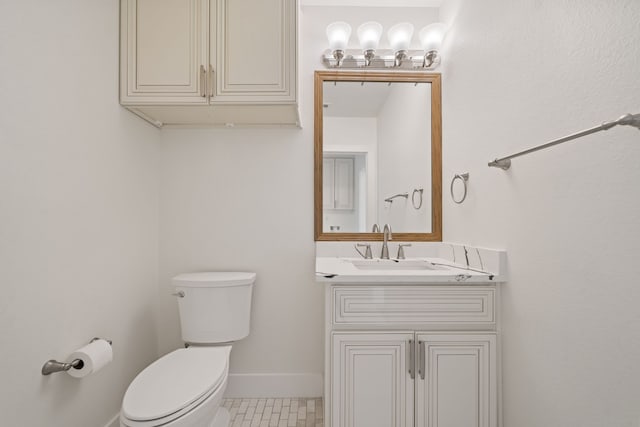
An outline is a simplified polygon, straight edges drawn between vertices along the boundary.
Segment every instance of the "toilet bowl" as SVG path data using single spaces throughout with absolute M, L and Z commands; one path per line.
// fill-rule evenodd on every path
M 137 375 L 128 388 L 123 399 L 120 420 L 120 427 L 228 427 L 230 419 L 228 411 L 220 405 L 227 383 L 231 347 L 229 343 L 245 337 L 249 331 L 250 300 L 256 273 L 193 273 L 178 276 L 173 279 L 177 292 L 183 338 L 189 344 L 196 344 L 170 352 L 154 362 Z
M 176 350 L 157 360 L 142 371 L 130 385 L 124 397 L 119 423 L 123 427 L 155 427 L 160 426 L 183 427 L 227 427 L 228 419 L 223 423 L 227 411 L 219 406 L 227 384 L 228 370 L 228 362 L 231 346 L 223 347 L 193 347 Z M 217 418 L 219 419 L 217 423 L 211 422 Z

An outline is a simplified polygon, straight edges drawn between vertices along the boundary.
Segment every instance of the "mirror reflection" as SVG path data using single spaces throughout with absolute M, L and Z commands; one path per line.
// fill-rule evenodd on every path
M 385 223 L 390 225 L 397 240 L 439 240 L 441 235 L 440 82 L 439 75 L 420 73 L 352 73 L 316 72 L 316 240 L 378 240 Z
M 323 87 L 323 232 L 370 232 L 378 225 L 390 224 L 394 232 L 416 232 L 427 233 L 431 231 L 431 125 L 430 118 L 431 84 L 427 82 L 335 82 L 325 81 Z

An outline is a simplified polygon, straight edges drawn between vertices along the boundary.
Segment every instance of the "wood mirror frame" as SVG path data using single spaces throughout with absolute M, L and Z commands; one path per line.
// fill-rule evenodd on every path
M 382 233 L 331 233 L 323 232 L 323 136 L 323 85 L 324 81 L 387 82 L 426 82 L 431 83 L 431 167 L 432 183 L 431 194 L 432 198 L 431 227 L 431 232 L 427 233 L 412 232 L 404 233 L 393 233 L 393 241 L 442 241 L 442 153 L 441 149 L 442 131 L 441 92 L 441 74 L 418 72 L 370 72 L 316 71 L 314 91 L 315 100 L 314 109 L 314 218 L 315 241 L 378 241 L 383 240 Z

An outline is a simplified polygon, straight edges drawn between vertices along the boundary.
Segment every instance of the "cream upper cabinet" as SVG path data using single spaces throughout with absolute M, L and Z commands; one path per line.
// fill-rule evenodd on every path
M 156 125 L 283 125 L 299 126 L 297 103 L 297 13 L 296 0 L 121 0 L 120 83 L 120 101 L 122 105 Z
M 202 76 L 202 69 L 208 65 L 209 0 L 121 0 L 121 87 L 120 100 L 123 105 L 139 105 L 144 104 L 161 105 L 183 105 L 196 104 L 205 105 L 209 102 L 203 95 L 205 82 Z
M 210 21 L 212 40 L 210 47 L 210 58 L 215 67 L 215 85 L 211 103 L 237 102 L 264 103 L 295 101 L 295 75 L 296 25 L 295 0 L 212 0 Z

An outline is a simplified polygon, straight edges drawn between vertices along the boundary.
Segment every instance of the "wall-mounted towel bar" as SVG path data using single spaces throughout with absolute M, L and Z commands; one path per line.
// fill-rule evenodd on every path
M 402 197 L 406 199 L 409 197 L 408 193 L 400 193 L 398 194 L 397 194 L 385 199 L 384 201 L 386 202 L 393 203 L 393 199 L 397 198 L 398 197 Z
M 544 149 L 600 131 L 607 130 L 617 125 L 628 125 L 636 127 L 640 130 L 640 114 L 626 114 L 618 119 L 608 122 L 606 122 L 598 126 L 554 140 L 545 144 L 498 159 L 488 163 L 488 167 L 498 167 L 504 170 L 510 169 L 511 164 L 511 159 L 527 154 Z

